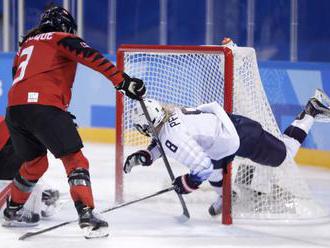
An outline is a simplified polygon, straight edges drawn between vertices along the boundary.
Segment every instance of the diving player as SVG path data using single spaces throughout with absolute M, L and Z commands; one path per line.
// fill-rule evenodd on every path
M 173 183 L 176 192 L 180 194 L 187 194 L 197 189 L 203 181 L 208 180 L 218 194 L 217 201 L 208 209 L 211 215 L 221 214 L 221 199 L 222 175 L 221 170 L 237 156 L 250 159 L 266 166 L 276 167 L 281 165 L 285 159 L 293 159 L 298 149 L 306 137 L 315 120 L 321 119 L 330 121 L 330 99 L 322 90 L 316 90 L 315 96 L 308 101 L 303 112 L 299 114 L 290 126 L 285 131 L 281 140 L 263 129 L 258 122 L 243 116 L 228 113 L 216 102 L 201 105 L 196 108 L 183 108 L 162 106 L 158 101 L 150 99 L 144 101 L 166 154 L 189 168 L 190 173 L 177 177 Z M 153 140 L 146 150 L 140 150 L 128 156 L 124 165 L 124 172 L 129 173 L 133 167 L 138 165 L 149 166 L 161 156 L 155 142 Z M 132 111 L 132 118 L 134 126 L 142 135 L 151 136 L 151 130 L 140 105 L 136 104 Z

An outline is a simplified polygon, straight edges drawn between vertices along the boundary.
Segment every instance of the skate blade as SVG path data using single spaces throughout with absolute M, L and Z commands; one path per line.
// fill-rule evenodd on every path
M 186 215 L 182 214 L 183 215 L 177 216 L 175 218 L 178 222 L 183 224 L 184 223 L 188 222 L 189 220 L 189 219 Z
M 329 108 L 330 104 L 330 99 L 324 91 L 320 89 L 316 89 L 314 96 L 314 98 L 316 98 L 318 100 L 327 107 Z
M 15 221 L 9 221 L 5 220 L 2 222 L 2 226 L 5 227 L 9 228 L 22 227 L 33 227 L 38 226 L 40 222 L 32 223 L 21 222 Z
M 108 237 L 109 235 L 108 228 L 100 228 L 96 230 L 93 230 L 93 227 L 89 226 L 88 227 L 84 227 L 82 230 L 83 232 L 83 236 L 87 239 L 104 238 Z

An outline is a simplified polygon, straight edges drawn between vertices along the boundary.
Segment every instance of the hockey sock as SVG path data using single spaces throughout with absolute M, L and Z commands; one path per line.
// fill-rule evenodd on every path
M 223 180 L 217 182 L 211 181 L 209 180 L 210 185 L 211 185 L 214 190 L 218 195 L 222 195 L 222 188 Z
M 222 169 L 213 169 L 213 170 L 208 180 L 210 184 L 213 188 L 215 192 L 219 195 L 222 195 L 222 186 L 223 182 Z
M 48 167 L 48 160 L 46 154 L 31 161 L 25 162 L 21 167 L 17 176 L 13 179 L 13 183 L 11 189 L 11 202 L 20 204 L 24 204 L 27 200 L 31 193 L 35 185 L 47 169 Z
M 71 196 L 74 202 L 81 202 L 85 205 L 91 208 L 94 208 L 94 204 L 91 186 L 89 173 L 88 170 L 82 168 L 78 168 L 76 169 L 70 173 L 68 181 L 69 181 L 70 189 Z
M 26 202 L 30 195 L 32 191 L 32 189 L 31 188 L 31 192 L 26 192 L 22 190 L 22 187 L 16 185 L 16 183 L 13 183 L 11 187 L 11 201 L 10 205 L 17 204 L 24 204 Z
M 299 148 L 307 136 L 314 122 L 314 118 L 308 114 L 304 114 L 299 118 L 295 119 L 291 125 L 285 130 L 284 135 L 284 140 L 283 140 L 287 148 L 287 150 L 293 158 L 295 156 Z
M 91 186 L 90 177 L 88 169 L 89 165 L 88 160 L 84 156 L 81 151 L 65 156 L 61 158 L 65 167 L 68 177 L 68 182 L 70 186 L 70 193 L 72 198 L 75 203 L 80 202 L 89 207 L 94 209 L 94 203 Z

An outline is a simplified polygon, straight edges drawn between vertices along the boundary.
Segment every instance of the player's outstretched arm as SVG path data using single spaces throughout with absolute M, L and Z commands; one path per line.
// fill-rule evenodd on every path
M 118 70 L 118 69 L 113 63 L 103 56 L 100 52 L 95 49 L 91 47 L 83 40 L 75 35 L 62 33 L 55 33 L 55 44 L 57 47 L 57 49 L 61 51 L 65 57 L 78 62 L 88 67 L 101 73 L 107 78 L 111 80 L 116 89 L 120 91 L 130 98 L 137 100 L 141 99 L 146 93 L 146 89 L 144 84 L 142 80 L 136 78 L 132 78 Z
M 130 173 L 133 167 L 142 165 L 143 166 L 150 166 L 152 163 L 153 162 L 151 153 L 147 150 L 140 150 L 128 156 L 124 164 L 124 168 L 123 169 L 125 173 Z

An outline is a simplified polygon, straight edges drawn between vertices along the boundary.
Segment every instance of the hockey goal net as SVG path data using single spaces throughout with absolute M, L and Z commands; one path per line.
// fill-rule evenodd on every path
M 259 73 L 254 49 L 242 47 L 202 46 L 161 46 L 127 45 L 120 48 L 117 55 L 117 66 L 132 76 L 142 79 L 145 83 L 148 91 L 147 95 L 162 102 L 182 106 L 195 106 L 209 102 L 216 101 L 222 105 L 226 111 L 246 116 L 260 122 L 264 128 L 279 138 L 280 132 L 264 91 Z M 324 211 L 311 199 L 311 194 L 294 161 L 288 161 L 280 167 L 274 168 L 264 166 L 245 159 L 236 158 L 224 177 L 223 190 L 223 223 L 228 224 L 239 219 L 272 220 L 290 220 L 313 219 L 324 216 Z M 132 125 L 130 114 L 133 104 L 132 100 L 118 94 L 117 99 L 116 140 L 116 200 L 121 201 L 132 192 L 136 192 L 136 188 L 158 176 L 149 174 L 148 178 L 142 178 L 140 183 L 130 185 L 123 178 L 122 172 L 123 162 L 127 155 L 136 150 L 146 148 L 149 141 L 144 137 L 136 133 Z M 174 161 L 169 161 L 174 169 L 180 166 Z M 170 182 L 168 176 L 164 181 Z M 143 167 L 144 171 L 150 170 Z M 167 170 L 163 168 L 165 175 Z

